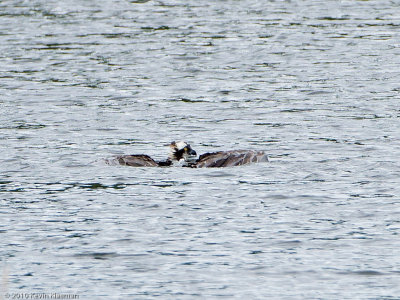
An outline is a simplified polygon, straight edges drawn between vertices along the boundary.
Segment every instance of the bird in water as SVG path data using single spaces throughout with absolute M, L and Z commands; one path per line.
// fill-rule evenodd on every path
M 236 150 L 212 152 L 203 154 L 197 158 L 197 154 L 188 143 L 182 141 L 178 142 L 173 142 L 169 145 L 170 151 L 167 159 L 162 161 L 156 161 L 149 156 L 144 154 L 134 155 L 120 155 L 111 160 L 107 160 L 107 164 L 116 164 L 137 167 L 157 167 L 178 166 L 195 168 L 212 167 L 225 167 L 238 166 L 253 163 L 264 162 L 268 162 L 268 158 L 264 151 L 244 150 Z

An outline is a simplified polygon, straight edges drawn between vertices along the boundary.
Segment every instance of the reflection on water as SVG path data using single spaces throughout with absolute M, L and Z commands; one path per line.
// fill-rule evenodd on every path
M 281 298 L 394 299 L 399 295 L 398 223 L 399 133 L 399 6 L 392 1 L 303 1 L 227 1 L 207 2 L 113 1 L 34 1 L 1 1 L 0 6 L 0 192 L 1 196 L 0 258 L 4 276 L 3 291 L 32 293 L 68 291 L 90 299 L 152 298 L 157 295 L 166 298 Z M 265 150 L 270 156 L 270 163 L 223 169 L 135 168 L 104 165 L 101 160 L 114 155 L 147 153 L 156 159 L 166 158 L 168 144 L 174 140 L 188 140 L 198 153 L 232 149 Z

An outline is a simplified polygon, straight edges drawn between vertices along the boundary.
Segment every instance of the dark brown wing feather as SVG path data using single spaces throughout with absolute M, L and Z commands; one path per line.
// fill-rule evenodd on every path
M 123 165 L 137 167 L 158 167 L 159 165 L 157 162 L 153 160 L 150 156 L 146 155 L 120 155 L 122 156 L 117 156 L 116 159 L 120 165 Z
M 195 165 L 195 166 L 199 168 L 206 167 L 227 167 L 243 165 L 251 163 L 260 162 L 264 162 L 268 161 L 268 157 L 263 151 L 241 150 L 233 150 L 229 151 L 222 151 L 210 153 L 206 153 L 201 155 Z

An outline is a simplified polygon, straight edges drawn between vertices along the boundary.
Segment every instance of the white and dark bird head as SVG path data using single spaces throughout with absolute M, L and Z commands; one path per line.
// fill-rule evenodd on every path
M 187 143 L 182 141 L 178 142 L 173 141 L 170 145 L 169 159 L 174 162 L 175 161 L 183 163 L 190 163 L 196 161 L 197 157 L 197 155 L 196 151 L 192 149 L 190 145 Z

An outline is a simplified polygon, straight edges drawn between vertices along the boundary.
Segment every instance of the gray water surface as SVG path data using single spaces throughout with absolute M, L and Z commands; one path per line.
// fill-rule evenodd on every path
M 400 299 L 400 158 L 400 2 L 384 0 L 358 1 L 236 1 L 176 1 L 5 0 L 0 2 L 0 262 L 2 273 L 2 293 L 66 293 L 79 295 L 80 299 L 215 299 Z M 165 168 L 134 168 L 104 165 L 103 159 L 118 154 L 146 153 L 157 159 L 166 158 L 168 142 L 186 139 L 198 153 L 218 150 L 241 149 L 266 150 L 271 162 L 233 168 L 209 169 Z

